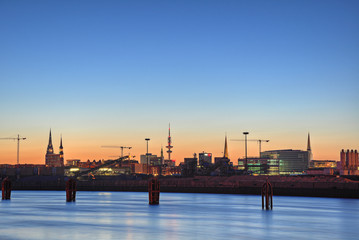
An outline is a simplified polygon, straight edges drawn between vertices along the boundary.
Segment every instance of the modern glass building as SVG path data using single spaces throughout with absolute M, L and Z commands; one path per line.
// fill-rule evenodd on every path
M 278 159 L 260 158 L 247 158 L 247 162 L 248 172 L 253 174 L 264 175 L 278 175 L 279 173 L 279 161 Z M 245 168 L 245 159 L 238 159 L 238 170 L 244 170 Z
M 261 152 L 261 158 L 266 158 L 270 159 L 277 160 L 279 164 L 279 173 L 282 174 L 301 174 L 305 173 L 308 168 L 309 164 L 309 156 L 308 151 L 294 150 L 290 149 L 286 149 L 284 150 L 273 150 L 269 151 Z

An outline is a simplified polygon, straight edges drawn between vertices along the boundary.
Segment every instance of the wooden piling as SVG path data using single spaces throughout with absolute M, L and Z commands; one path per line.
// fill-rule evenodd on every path
M 150 205 L 157 205 L 159 204 L 160 186 L 159 180 L 157 178 L 153 178 L 149 180 L 148 184 L 149 202 Z
M 273 189 L 271 183 L 270 183 L 267 178 L 266 183 L 263 184 L 261 192 L 262 198 L 262 209 L 264 209 L 264 204 L 266 210 L 273 209 Z
M 11 182 L 8 178 L 5 178 L 2 182 L 2 200 L 10 200 L 11 198 L 12 183 Z
M 69 179 L 66 183 L 66 201 L 69 202 L 75 202 L 76 198 L 76 181 L 73 179 Z

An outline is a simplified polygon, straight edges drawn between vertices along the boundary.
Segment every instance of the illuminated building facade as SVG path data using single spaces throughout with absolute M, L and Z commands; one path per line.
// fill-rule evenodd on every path
M 284 150 L 276 150 L 261 152 L 261 158 L 265 158 L 278 160 L 279 166 L 279 173 L 282 174 L 302 174 L 306 172 L 308 168 L 308 164 L 309 156 L 308 151 L 294 150 L 290 149 L 286 149 Z
M 337 161 L 333 160 L 312 160 L 310 164 L 310 167 L 313 168 L 336 168 L 337 166 Z
M 59 150 L 59 154 L 55 154 L 53 148 L 52 142 L 51 129 L 50 131 L 49 138 L 49 142 L 47 147 L 47 151 L 45 157 L 45 165 L 48 167 L 63 167 L 64 165 L 64 155 L 62 141 L 62 137 L 61 137 Z
M 72 159 L 65 161 L 67 162 L 66 166 L 76 166 L 74 167 L 78 166 L 81 161 L 80 159 Z
M 247 158 L 247 170 L 249 173 L 261 175 L 279 175 L 279 160 L 277 159 L 263 158 Z M 238 170 L 244 170 L 245 168 L 245 159 L 240 159 L 239 157 L 238 162 Z

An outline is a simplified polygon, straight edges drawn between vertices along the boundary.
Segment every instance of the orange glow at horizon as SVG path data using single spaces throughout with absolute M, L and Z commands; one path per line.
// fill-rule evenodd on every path
M 121 149 L 101 148 L 101 145 L 106 143 L 106 139 L 88 140 L 86 141 L 84 136 L 80 141 L 78 138 L 72 140 L 65 137 L 63 141 L 65 161 L 71 159 L 79 159 L 82 161 L 93 160 L 112 159 L 116 156 L 121 156 Z M 172 160 L 176 159 L 176 165 L 182 162 L 185 157 L 193 157 L 193 153 L 207 152 L 212 154 L 212 159 L 223 156 L 224 136 L 217 136 L 213 138 L 186 139 L 176 135 L 173 142 L 173 147 Z M 47 145 L 48 143 L 48 137 L 43 137 L 40 139 L 34 139 L 31 141 L 24 141 L 20 142 L 20 164 L 44 164 Z M 312 141 L 312 150 L 315 160 L 334 160 L 339 161 L 339 154 L 342 149 L 356 149 L 352 146 L 338 146 L 332 142 L 327 143 Z M 262 151 L 280 149 L 287 149 L 306 150 L 306 141 L 305 135 L 301 142 L 292 140 L 288 141 L 278 142 L 274 140 L 267 143 L 262 143 Z M 2 141 L 0 148 L 0 164 L 16 164 L 17 145 L 17 141 Z M 244 158 L 244 142 L 237 142 L 228 140 L 229 157 L 235 166 L 237 163 L 237 158 Z M 136 161 L 140 159 L 140 155 L 146 153 L 146 143 L 133 139 L 126 145 L 132 146 L 132 150 L 124 149 L 124 155 L 129 155 L 135 156 Z M 153 137 L 149 143 L 149 152 L 156 155 L 160 156 L 161 148 L 161 141 Z M 257 157 L 259 153 L 258 142 L 248 142 L 248 157 Z M 55 153 L 59 153 L 59 137 L 53 134 L 53 144 Z M 164 156 L 166 160 L 166 154 Z

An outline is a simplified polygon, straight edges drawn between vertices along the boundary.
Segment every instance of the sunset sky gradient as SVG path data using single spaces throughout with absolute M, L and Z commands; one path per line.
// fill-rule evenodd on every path
M 168 123 L 171 123 L 173 157 L 179 164 L 184 158 L 203 151 L 211 152 L 215 156 L 222 156 L 225 132 L 232 139 L 244 138 L 242 131 L 248 131 L 250 139 L 270 139 L 269 143 L 263 143 L 262 150 L 285 149 L 306 149 L 307 135 L 310 131 L 314 159 L 338 160 L 340 149 L 359 149 L 359 1 L 322 0 L 314 1 L 299 0 L 253 1 L 96 1 L 92 0 L 68 1 L 6 1 L 0 1 L 0 137 L 15 137 L 19 134 L 27 139 L 20 143 L 20 163 L 44 163 L 49 131 L 52 128 L 54 149 L 57 153 L 62 133 L 65 159 L 97 160 L 120 154 L 120 149 L 105 149 L 101 145 L 117 145 L 132 146 L 131 152 L 137 158 L 146 151 L 145 137 L 151 138 L 149 145 L 150 152 L 159 155 L 161 147 L 167 145 Z M 0 140 L 0 163 L 16 164 L 16 141 Z M 228 141 L 230 160 L 236 164 L 238 157 L 244 156 L 244 143 Z M 258 155 L 258 144 L 252 141 L 248 146 L 249 156 Z

